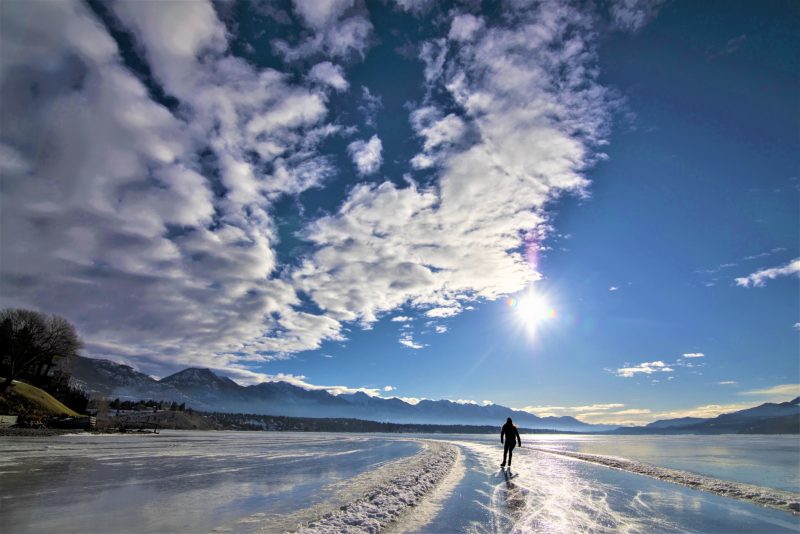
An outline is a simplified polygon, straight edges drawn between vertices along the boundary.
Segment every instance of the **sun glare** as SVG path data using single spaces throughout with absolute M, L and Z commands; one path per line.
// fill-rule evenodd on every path
M 507 304 L 514 309 L 519 320 L 529 331 L 533 331 L 544 321 L 556 318 L 556 311 L 548 302 L 544 296 L 531 292 L 516 298 L 508 298 Z

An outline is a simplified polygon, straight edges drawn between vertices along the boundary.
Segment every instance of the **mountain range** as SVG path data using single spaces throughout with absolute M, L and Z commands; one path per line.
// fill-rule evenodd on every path
M 499 426 L 510 416 L 519 427 L 565 431 L 594 432 L 609 430 L 614 426 L 587 424 L 569 416 L 555 417 L 542 417 L 496 404 L 486 405 L 458 403 L 447 400 L 423 400 L 414 405 L 397 398 L 373 397 L 361 392 L 334 395 L 324 390 L 308 390 L 286 382 L 264 382 L 256 385 L 242 386 L 229 378 L 219 376 L 208 369 L 188 368 L 160 380 L 156 380 L 127 366 L 106 360 L 77 357 L 72 366 L 72 383 L 90 395 L 127 400 L 153 399 L 184 403 L 195 410 L 231 413 L 244 413 L 301 417 L 328 418 L 352 418 L 383 422 L 411 424 L 484 425 Z
M 145 399 L 175 401 L 199 411 L 314 418 L 345 418 L 404 424 L 464 425 L 499 425 L 510 416 L 518 426 L 525 428 L 583 432 L 606 432 L 628 434 L 795 434 L 800 433 L 800 397 L 781 403 L 767 403 L 754 407 L 709 418 L 688 417 L 660 420 L 638 427 L 623 427 L 587 424 L 572 417 L 540 417 L 530 413 L 495 404 L 481 405 L 440 400 L 425 400 L 412 404 L 397 398 L 374 397 L 361 392 L 334 395 L 324 390 L 310 390 L 285 382 L 264 382 L 256 385 L 242 386 L 229 378 L 220 376 L 208 369 L 188 368 L 159 380 L 139 372 L 128 366 L 106 360 L 76 357 L 72 366 L 72 384 L 92 396 L 103 396 L 110 399 L 135 400 Z
M 758 406 L 720 415 L 713 418 L 699 418 L 687 417 L 675 419 L 658 420 L 643 427 L 621 428 L 613 432 L 618 433 L 655 434 L 666 434 L 670 433 L 691 434 L 795 434 L 800 433 L 800 396 L 790 401 L 779 403 L 766 403 Z

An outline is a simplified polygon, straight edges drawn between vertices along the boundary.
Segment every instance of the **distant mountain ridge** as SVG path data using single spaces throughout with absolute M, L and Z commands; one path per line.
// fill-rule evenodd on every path
M 653 422 L 645 425 L 645 428 L 650 428 L 654 429 L 661 428 L 668 428 L 684 426 L 692 424 L 701 423 L 707 419 L 692 417 L 684 417 L 682 418 L 659 420 Z
M 242 386 L 229 378 L 219 376 L 208 369 L 188 368 L 160 380 L 156 380 L 127 366 L 106 360 L 77 357 L 72 368 L 72 383 L 91 395 L 128 400 L 146 399 L 176 401 L 197 410 L 227 413 L 246 413 L 279 416 L 320 418 L 345 418 L 405 424 L 462 425 L 498 425 L 510 416 L 519 427 L 582 432 L 607 432 L 625 434 L 720 434 L 729 433 L 800 434 L 800 397 L 781 403 L 769 403 L 711 418 L 688 417 L 655 421 L 642 427 L 618 427 L 588 424 L 571 417 L 542 417 L 498 405 L 461 404 L 445 400 L 425 400 L 413 405 L 396 398 L 372 397 L 361 392 L 350 394 L 333 395 L 323 390 L 309 390 L 284 382 L 267 382 L 250 386 Z
M 351 418 L 375 421 L 408 424 L 489 425 L 500 426 L 509 416 L 520 427 L 569 431 L 594 432 L 615 428 L 610 426 L 588 424 L 571 417 L 541 417 L 525 412 L 498 405 L 461 404 L 446 400 L 424 400 L 414 405 L 395 398 L 372 397 L 361 392 L 335 395 L 323 390 L 309 390 L 284 382 L 266 382 L 250 386 L 242 386 L 228 378 L 219 376 L 208 369 L 188 368 L 160 380 L 156 380 L 127 366 L 105 360 L 77 357 L 73 367 L 72 383 L 92 395 L 131 400 L 148 399 L 181 402 L 197 410 L 233 413 L 246 413 L 300 417 L 335 418 Z
M 800 434 L 800 396 L 790 401 L 781 403 L 765 403 L 758 406 L 720 415 L 713 418 L 695 418 L 689 417 L 656 421 L 643 427 L 621 428 L 611 432 L 617 433 L 634 434 L 678 433 L 692 434 Z

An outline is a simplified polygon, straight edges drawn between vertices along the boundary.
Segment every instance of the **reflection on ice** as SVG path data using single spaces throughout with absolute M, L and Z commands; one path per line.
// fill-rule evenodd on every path
M 672 435 L 633 436 L 571 435 L 535 435 L 526 437 L 526 444 L 539 448 L 554 449 L 570 452 L 614 456 L 658 466 L 692 472 L 719 479 L 734 481 L 799 493 L 800 489 L 800 442 L 794 435 L 722 435 L 700 436 Z
M 609 505 L 609 496 L 618 490 L 615 486 L 586 476 L 584 465 L 578 462 L 570 462 L 545 454 L 524 454 L 520 449 L 510 474 L 495 467 L 497 450 L 490 446 L 467 444 L 479 455 L 481 468 L 489 475 L 485 492 L 488 496 L 487 502 L 480 502 L 492 515 L 492 532 L 582 532 L 603 530 L 621 532 L 634 532 L 646 530 L 676 530 L 675 526 L 662 519 L 655 520 L 638 514 L 624 514 Z M 482 525 L 474 525 L 473 529 L 478 532 L 485 530 Z
M 421 449 L 416 442 L 352 435 L 227 432 L 165 432 L 158 436 L 117 435 L 113 436 L 70 436 L 0 440 L 0 524 L 10 532 L 186 532 L 209 531 L 219 525 L 262 514 L 271 517 L 280 517 L 299 509 L 307 508 L 325 497 L 327 485 L 351 479 L 362 472 L 377 468 L 387 462 L 415 454 Z
M 472 470 L 480 475 L 482 482 L 475 484 L 473 505 L 483 507 L 489 520 L 473 520 L 462 526 L 451 521 L 452 529 L 478 533 L 485 532 L 662 532 L 717 531 L 795 531 L 800 525 L 797 519 L 783 512 L 768 510 L 632 474 L 525 448 L 517 451 L 511 473 L 498 469 L 499 447 L 484 444 L 462 441 L 460 445 L 470 452 Z M 433 529 L 442 529 L 441 524 L 434 521 Z

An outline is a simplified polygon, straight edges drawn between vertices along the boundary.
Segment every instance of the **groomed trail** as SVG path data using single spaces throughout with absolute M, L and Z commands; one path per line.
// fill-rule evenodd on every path
M 573 458 L 655 478 L 661 480 L 724 496 L 789 512 L 795 515 L 800 515 L 800 495 L 790 492 L 748 484 L 717 479 L 685 471 L 655 466 L 640 462 L 617 457 L 542 448 L 531 447 L 532 450 Z
M 464 471 L 461 451 L 458 446 L 443 441 L 414 438 L 392 438 L 393 441 L 412 442 L 420 447 L 419 452 L 378 464 L 359 474 L 320 488 L 319 493 L 326 496 L 323 500 L 306 508 L 287 513 L 256 513 L 214 528 L 213 533 L 315 533 L 391 533 L 417 531 L 433 518 L 456 484 L 460 481 Z
M 375 533 L 383 531 L 402 518 L 404 514 L 418 505 L 423 498 L 427 498 L 444 479 L 459 460 L 460 455 L 458 447 L 443 442 L 425 441 L 423 451 L 415 456 L 382 468 L 376 475 L 380 482 L 355 501 L 330 512 L 300 528 L 297 532 L 302 534 L 349 533 Z

